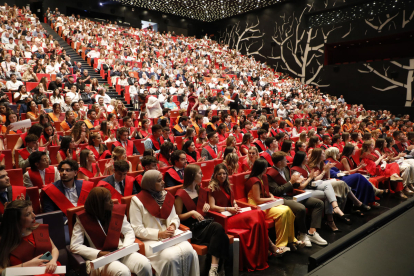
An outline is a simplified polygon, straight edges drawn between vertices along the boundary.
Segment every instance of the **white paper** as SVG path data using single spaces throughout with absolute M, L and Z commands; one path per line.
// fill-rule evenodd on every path
M 91 261 L 91 265 L 93 269 L 96 269 L 128 255 L 135 252 L 139 251 L 139 246 L 137 243 L 133 243 L 133 244 L 123 247 L 106 255 Z
M 32 123 L 31 125 L 31 121 L 30 119 L 26 119 L 26 120 L 19 121 L 14 123 L 10 123 L 11 127 L 12 126 L 14 127 L 10 130 L 18 130 L 22 128 L 27 128 L 31 127 Z
M 9 267 L 11 268 L 6 268 L 5 275 L 6 276 L 11 276 L 30 275 L 36 275 L 45 274 L 46 267 Z M 57 266 L 56 270 L 55 270 L 54 274 L 66 274 L 66 266 Z
M 251 209 L 251 207 L 246 207 L 244 208 L 239 208 L 241 209 L 239 213 L 244 213 L 242 212 L 250 211 Z M 225 211 L 220 213 L 222 214 L 229 217 L 235 215 L 227 211 Z
M 299 202 L 304 200 L 310 197 L 311 197 L 312 193 L 313 192 L 304 192 L 306 193 L 302 193 L 294 196 L 293 199 L 295 201 Z
M 175 234 L 173 237 L 162 240 L 156 243 L 150 245 L 150 250 L 152 250 L 152 254 L 154 254 L 166 248 L 170 247 L 187 240 L 192 238 L 192 232 L 190 231 L 184 231 L 177 229 L 175 230 Z
M 273 201 L 267 202 L 263 204 L 258 205 L 258 207 L 262 210 L 271 209 L 269 208 L 275 207 L 279 205 L 283 205 L 284 203 L 284 199 L 282 198 L 278 199 L 276 199 Z

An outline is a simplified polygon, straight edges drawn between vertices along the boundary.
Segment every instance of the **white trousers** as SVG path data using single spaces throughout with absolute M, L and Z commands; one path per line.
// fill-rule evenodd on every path
M 132 253 L 116 261 L 114 261 L 106 265 L 95 270 L 91 270 L 90 276 L 130 276 L 132 272 L 138 276 L 152 276 L 152 270 L 150 261 L 144 256 L 138 253 Z

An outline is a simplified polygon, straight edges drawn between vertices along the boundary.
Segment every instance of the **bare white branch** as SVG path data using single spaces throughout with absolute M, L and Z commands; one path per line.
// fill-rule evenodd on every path
M 414 15 L 414 11 L 412 12 L 408 20 L 404 19 L 406 18 L 405 13 L 405 9 L 403 12 L 403 17 L 402 28 L 405 28 L 406 24 L 407 24 L 413 19 Z
M 388 13 L 386 16 L 387 18 L 382 24 L 380 17 L 378 17 L 378 20 L 380 24 L 381 25 L 377 26 L 372 23 L 366 19 L 365 20 L 366 24 L 368 25 L 379 32 L 380 33 L 385 26 L 397 16 L 398 16 L 399 12 L 397 12 L 394 16 L 390 17 Z

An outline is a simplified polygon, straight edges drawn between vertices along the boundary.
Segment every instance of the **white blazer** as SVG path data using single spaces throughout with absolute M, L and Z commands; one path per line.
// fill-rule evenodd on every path
M 96 248 L 87 232 L 85 230 L 78 217 L 73 229 L 70 247 L 71 252 L 79 255 L 88 260 L 92 260 L 96 259 L 100 250 Z M 120 238 L 119 241 L 118 248 L 119 248 L 133 244 L 135 241 L 135 237 L 134 232 L 129 222 L 127 220 L 125 215 L 124 217 L 121 232 L 124 236 L 123 242 Z M 84 237 L 85 235 L 90 246 L 84 245 Z
M 170 224 L 175 224 L 177 230 L 181 222 L 180 221 L 178 216 L 176 213 L 174 205 L 169 216 L 166 220 L 157 218 L 151 215 L 147 210 L 142 203 L 137 197 L 133 197 L 131 202 L 130 209 L 130 222 L 136 237 L 140 239 L 144 242 L 146 252 L 150 252 L 149 246 L 154 243 L 158 242 L 158 235 L 159 231 L 164 231 Z

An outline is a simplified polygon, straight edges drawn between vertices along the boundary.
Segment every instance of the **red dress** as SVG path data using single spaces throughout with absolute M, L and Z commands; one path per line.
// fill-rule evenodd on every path
M 196 102 L 197 97 L 194 92 L 192 93 L 188 96 L 188 101 L 187 116 L 190 116 L 191 115 L 191 111 Z M 196 107 L 195 105 L 195 110 L 197 110 L 198 106 L 198 103 Z
M 267 257 L 269 243 L 268 240 L 268 232 L 263 211 L 257 209 L 238 214 L 230 217 L 227 220 L 228 233 L 240 239 L 240 256 L 239 267 L 241 271 L 245 267 L 248 271 L 263 270 L 269 267 L 267 261 L 268 255 Z M 211 192 L 210 190 L 211 195 L 215 198 L 216 205 L 222 207 L 229 207 L 233 206 L 233 194 L 229 195 L 222 187 L 219 191 Z

